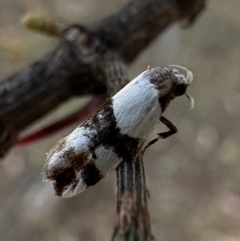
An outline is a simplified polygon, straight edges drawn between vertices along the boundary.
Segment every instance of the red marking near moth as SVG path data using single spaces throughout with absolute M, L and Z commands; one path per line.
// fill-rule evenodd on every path
M 106 95 L 99 95 L 90 100 L 86 105 L 82 107 L 78 110 L 70 115 L 51 124 L 42 129 L 37 131 L 17 140 L 15 144 L 15 146 L 23 146 L 31 143 L 41 139 L 50 135 L 57 131 L 74 123 L 83 121 L 87 118 L 98 109 L 102 106 L 106 99 Z

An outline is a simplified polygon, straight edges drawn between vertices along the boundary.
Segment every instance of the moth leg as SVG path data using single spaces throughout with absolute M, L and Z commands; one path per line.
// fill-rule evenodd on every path
M 176 133 L 177 132 L 177 128 L 167 119 L 163 116 L 161 116 L 159 120 L 169 128 L 169 131 L 164 132 L 156 134 L 158 135 L 158 137 L 149 142 L 144 148 L 143 153 L 145 152 L 147 148 L 155 143 L 160 139 L 164 139 L 167 138 L 172 135 Z

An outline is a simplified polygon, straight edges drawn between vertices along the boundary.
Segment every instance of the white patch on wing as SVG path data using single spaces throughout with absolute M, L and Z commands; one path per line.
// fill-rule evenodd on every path
M 94 162 L 96 166 L 100 171 L 103 176 L 104 174 L 104 176 L 108 174 L 112 171 L 122 162 L 122 158 L 120 158 L 116 155 L 112 149 L 108 149 L 102 145 L 98 147 L 97 147 L 95 151 L 97 158 Z
M 149 82 L 149 78 L 143 73 L 132 81 L 123 89 L 116 94 L 113 98 L 113 109 L 117 124 L 122 134 L 126 134 L 131 137 L 145 139 L 149 134 L 159 119 L 161 114 L 161 110 L 160 105 L 158 100 L 159 94 L 157 90 L 153 84 Z
M 89 141 L 93 139 L 92 138 L 97 132 L 96 130 L 87 128 L 83 126 L 80 126 L 74 130 L 67 138 L 67 144 L 68 142 L 70 146 L 74 147 L 75 150 L 77 154 L 79 154 L 88 150 L 89 145 Z
M 57 144 L 50 152 L 49 152 L 47 156 L 47 160 L 45 164 L 44 171 L 47 172 L 47 175 L 50 175 L 56 171 L 57 169 L 66 167 L 72 164 L 68 161 L 70 160 L 66 160 L 66 158 L 65 153 L 69 151 L 71 149 L 73 153 L 77 155 L 89 152 L 89 144 L 90 138 L 93 134 L 94 135 L 95 130 L 90 130 L 82 126 L 81 126 L 77 128 L 72 132 L 72 133 L 62 140 L 65 140 L 63 146 L 59 149 Z

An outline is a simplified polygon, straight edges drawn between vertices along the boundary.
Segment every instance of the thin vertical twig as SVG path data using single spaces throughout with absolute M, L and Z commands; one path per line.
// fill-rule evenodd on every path
M 150 221 L 147 205 L 147 192 L 143 159 L 143 152 L 140 151 L 139 155 L 136 157 L 132 157 L 124 160 L 116 170 L 117 176 L 117 194 L 116 221 L 112 238 L 112 241 L 145 241 L 152 240 Z M 102 64 L 105 71 L 105 75 L 107 80 L 108 92 L 110 96 L 114 95 L 117 92 L 129 82 L 126 66 L 119 56 L 115 52 L 110 52 L 105 54 L 104 61 Z
M 146 186 L 144 165 L 142 151 L 135 160 L 125 160 L 117 169 L 117 186 L 118 190 L 117 195 L 117 213 L 115 226 L 112 241 L 145 241 L 153 239 L 151 233 L 150 219 L 147 206 L 147 190 Z

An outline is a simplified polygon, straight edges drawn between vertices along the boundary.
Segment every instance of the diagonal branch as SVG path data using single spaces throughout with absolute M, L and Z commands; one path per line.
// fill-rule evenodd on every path
M 155 38 L 159 34 L 167 27 L 175 22 L 185 19 L 186 20 L 192 21 L 204 7 L 205 0 L 132 0 L 116 13 L 89 27 L 85 27 L 78 25 L 72 25 L 68 27 L 59 44 L 53 52 L 19 72 L 0 82 L 0 157 L 4 156 L 9 149 L 15 142 L 17 137 L 22 130 L 55 108 L 60 104 L 75 95 L 97 94 L 105 92 L 107 83 L 105 73 L 100 64 L 106 53 L 106 52 L 113 51 L 119 54 L 125 63 L 131 63 Z
M 159 34 L 168 26 L 178 21 L 185 20 L 188 24 L 192 23 L 205 6 L 205 0 L 173 0 L 175 1 L 167 0 L 135 0 L 130 2 L 116 13 L 113 15 L 101 21 L 92 27 L 94 32 L 109 46 L 119 51 L 124 61 L 130 64 Z

